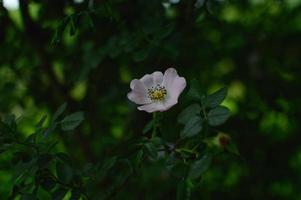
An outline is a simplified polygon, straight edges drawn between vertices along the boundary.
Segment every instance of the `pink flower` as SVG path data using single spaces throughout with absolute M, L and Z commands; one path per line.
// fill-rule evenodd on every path
M 130 84 L 132 91 L 128 93 L 127 97 L 132 101 L 137 104 L 139 104 L 138 110 L 143 110 L 150 113 L 158 111 L 162 112 L 167 110 L 176 104 L 177 104 L 179 95 L 180 95 L 186 86 L 186 81 L 184 77 L 179 77 L 176 70 L 173 68 L 169 68 L 164 73 L 156 71 L 151 74 L 147 74 L 143 76 L 140 80 L 136 79 L 132 80 Z

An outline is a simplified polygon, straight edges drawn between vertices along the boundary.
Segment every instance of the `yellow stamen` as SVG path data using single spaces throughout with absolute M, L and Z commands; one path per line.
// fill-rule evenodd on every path
M 153 101 L 163 101 L 165 99 L 167 92 L 164 86 L 157 85 L 156 87 L 151 87 L 153 88 L 148 89 L 148 97 Z

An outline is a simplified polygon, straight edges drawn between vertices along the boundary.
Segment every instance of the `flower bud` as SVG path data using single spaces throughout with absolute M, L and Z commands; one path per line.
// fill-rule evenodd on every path
M 231 139 L 229 135 L 221 132 L 219 133 L 218 134 L 218 135 L 213 138 L 213 144 L 218 147 L 224 149 L 229 145 L 230 145 Z

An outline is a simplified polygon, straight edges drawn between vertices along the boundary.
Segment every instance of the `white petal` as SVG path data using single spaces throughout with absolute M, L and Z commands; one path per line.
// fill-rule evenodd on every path
M 137 109 L 141 111 L 145 111 L 149 113 L 150 113 L 162 110 L 163 109 L 162 105 L 159 104 L 154 102 L 155 103 L 152 103 L 137 107 L 139 108 Z
M 154 72 L 151 74 L 147 74 L 140 79 L 143 83 L 147 89 L 157 85 L 159 85 L 157 84 L 161 85 L 163 81 L 163 76 L 162 72 L 160 72 L 156 71 L 158 72 Z
M 185 78 L 181 77 L 176 77 L 171 85 L 167 88 L 169 95 L 172 99 L 177 100 L 179 96 L 185 88 L 186 86 L 186 82 Z
M 127 95 L 128 99 L 137 104 L 147 104 L 151 102 L 151 101 L 148 97 L 143 94 L 133 91 L 129 92 Z
M 139 81 L 138 79 L 133 79 L 130 84 L 130 88 L 133 90 L 138 80 Z
M 150 88 L 153 87 L 153 77 L 149 74 L 147 74 L 143 76 L 140 80 L 144 85 L 146 88 Z
M 167 88 L 169 88 L 172 84 L 175 78 L 178 77 L 179 77 L 176 70 L 174 68 L 170 68 L 166 70 L 163 77 L 163 85 Z
M 179 96 L 186 86 L 186 82 L 185 78 L 179 76 L 174 68 L 170 68 L 165 71 L 163 79 L 163 84 L 165 87 L 167 91 L 169 98 L 173 99 L 173 101 L 177 101 L 177 100 Z
M 158 71 L 156 72 L 155 72 L 151 75 L 153 75 L 154 85 L 159 85 L 157 84 L 161 85 L 163 81 L 163 73 Z
M 141 104 L 150 103 L 150 99 L 147 96 L 147 92 L 144 85 L 140 80 L 135 79 L 131 82 L 130 86 L 131 84 L 132 91 L 128 93 L 127 97 L 132 101 L 138 104 Z
M 144 85 L 140 80 L 136 79 L 135 79 L 131 81 L 130 86 L 133 91 L 145 94 L 147 93 L 146 90 L 145 86 Z
M 177 103 L 177 102 L 172 101 L 168 101 L 163 103 L 161 102 L 154 102 L 149 104 L 143 105 L 138 107 L 138 110 L 145 111 L 149 113 L 155 112 L 158 111 L 162 112 L 167 110 L 171 107 Z

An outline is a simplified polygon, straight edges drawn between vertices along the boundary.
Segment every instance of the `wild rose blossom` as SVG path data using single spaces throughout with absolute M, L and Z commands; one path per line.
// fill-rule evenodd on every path
M 144 75 L 141 79 L 135 79 L 131 81 L 130 86 L 132 91 L 128 93 L 127 97 L 133 102 L 139 105 L 138 110 L 145 111 L 149 113 L 158 111 L 162 112 L 167 110 L 176 104 L 177 104 L 179 95 L 180 95 L 186 86 L 186 81 L 184 77 L 179 77 L 179 76 L 174 68 L 170 68 L 165 71 L 164 76 L 162 72 L 157 71 L 152 73 L 153 74 L 148 74 Z

